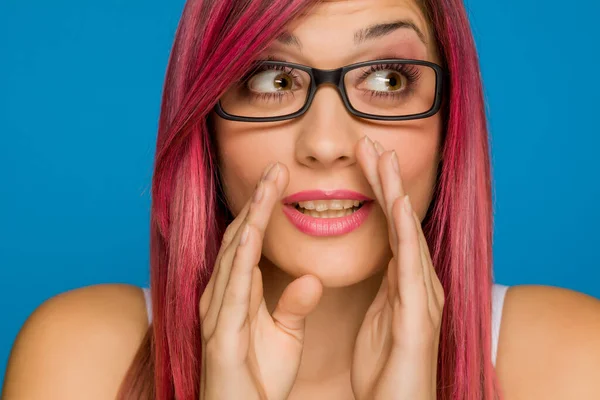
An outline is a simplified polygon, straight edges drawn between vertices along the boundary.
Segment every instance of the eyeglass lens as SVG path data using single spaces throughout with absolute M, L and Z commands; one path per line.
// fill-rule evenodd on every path
M 381 116 L 405 116 L 424 113 L 432 108 L 435 100 L 436 78 L 435 70 L 429 66 L 410 63 L 387 63 L 363 66 L 348 71 L 343 79 L 348 99 L 353 108 L 363 113 Z M 221 106 L 226 113 L 241 117 L 277 117 L 295 113 L 303 108 L 310 94 L 311 78 L 308 72 L 288 66 L 267 63 L 262 64 L 248 76 L 231 87 L 221 99 Z

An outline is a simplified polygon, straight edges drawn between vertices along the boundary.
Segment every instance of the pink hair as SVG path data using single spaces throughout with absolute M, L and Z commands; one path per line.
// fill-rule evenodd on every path
M 210 122 L 210 111 L 229 83 L 236 80 L 246 72 L 254 59 L 285 27 L 287 23 L 315 4 L 314 0 L 188 0 L 179 25 L 167 70 L 159 125 L 152 190 L 151 231 L 151 288 L 153 308 L 153 322 L 121 386 L 120 399 L 195 400 L 199 398 L 201 358 L 201 336 L 198 307 L 200 297 L 208 281 L 225 227 L 231 217 L 225 205 L 219 183 L 218 166 Z M 491 358 L 492 212 L 488 138 L 478 60 L 462 0 L 419 0 L 432 24 L 440 54 L 449 73 L 445 102 L 443 158 L 433 201 L 423 224 L 433 261 L 446 293 L 438 366 L 438 398 L 450 400 L 493 400 L 499 394 Z

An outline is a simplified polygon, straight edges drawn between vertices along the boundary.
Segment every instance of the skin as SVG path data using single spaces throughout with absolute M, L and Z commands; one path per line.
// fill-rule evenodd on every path
M 220 158 L 224 160 L 221 171 L 231 209 L 236 215 L 251 195 L 265 167 L 272 161 L 282 162 L 289 169 L 290 183 L 283 196 L 309 189 L 351 189 L 375 199 L 375 194 L 358 162 L 356 144 L 366 135 L 398 155 L 405 191 L 409 194 L 417 215 L 422 220 L 430 204 L 438 165 L 442 125 L 440 112 L 431 118 L 394 123 L 355 118 L 347 112 L 334 87 L 322 86 L 317 92 L 310 108 L 303 117 L 283 123 L 247 123 L 216 119 L 215 128 Z M 318 277 L 325 287 L 323 295 L 317 307 L 308 318 L 304 352 L 295 390 L 311 395 L 326 386 L 333 388 L 348 382 L 355 338 L 366 311 L 380 286 L 384 268 L 391 257 L 386 216 L 378 206 L 361 229 L 342 237 L 314 238 L 303 234 L 288 222 L 280 207 L 275 207 L 265 234 L 262 259 L 260 265 L 264 280 L 264 295 L 268 306 L 272 311 L 284 288 L 295 278 L 308 273 Z M 355 46 L 353 41 L 355 29 L 394 18 L 411 18 L 431 40 L 427 23 L 415 3 L 402 1 L 379 1 L 377 7 L 368 2 L 329 2 L 318 8 L 292 31 L 302 42 L 302 51 L 275 42 L 265 53 L 290 61 L 325 69 L 336 68 L 347 64 L 374 59 L 396 47 L 396 55 L 440 63 L 436 47 L 423 45 L 413 30 L 399 30 L 386 37 Z
M 221 172 L 232 212 L 237 216 L 253 194 L 267 164 L 278 160 L 287 183 L 280 196 L 311 189 L 351 189 L 378 200 L 383 193 L 408 194 L 414 211 L 412 228 L 405 224 L 404 237 L 413 229 L 414 238 L 421 238 L 420 224 L 431 202 L 440 155 L 442 127 L 439 113 L 427 119 L 385 123 L 357 118 L 347 112 L 333 87 L 321 86 L 306 116 L 290 121 L 265 124 L 233 122 L 215 118 L 215 125 Z M 432 286 L 418 298 L 427 300 L 427 310 L 443 307 L 443 302 L 431 303 L 437 278 L 421 240 L 413 241 L 413 255 L 419 246 L 419 263 L 399 262 L 389 269 L 388 262 L 399 250 L 393 239 L 394 221 L 401 227 L 399 208 L 392 214 L 382 200 L 361 228 L 343 237 L 315 238 L 300 233 L 286 220 L 277 201 L 265 229 L 260 262 L 264 295 L 268 312 L 273 312 L 287 284 L 306 274 L 318 280 L 309 279 L 295 289 L 321 298 L 306 320 L 304 346 L 296 379 L 289 398 L 353 398 L 351 367 L 360 350 L 360 337 L 369 326 L 368 316 L 385 275 L 392 284 L 384 297 L 401 291 L 403 272 L 419 264 L 428 274 Z M 29 317 L 16 340 L 9 362 L 2 399 L 112 399 L 148 326 L 143 297 L 140 289 L 123 285 L 100 285 L 67 292 L 47 301 Z M 506 399 L 600 399 L 599 363 L 600 359 L 600 301 L 566 289 L 538 286 L 510 287 L 504 303 L 496 369 Z M 276 42 L 263 55 L 274 55 L 287 60 L 326 69 L 377 58 L 383 55 L 440 62 L 431 31 L 416 2 L 393 0 L 355 0 L 351 1 L 327 1 L 288 27 L 302 42 L 302 51 Z M 360 27 L 408 17 L 425 33 L 426 45 L 410 29 L 402 29 L 359 46 L 353 45 L 353 32 Z M 410 356 L 396 357 L 386 371 L 416 388 L 431 388 L 430 381 L 407 378 L 410 370 L 404 369 Z M 399 329 L 413 329 L 410 334 L 415 338 L 416 315 L 426 315 L 424 309 L 404 320 Z M 425 368 L 432 363 L 421 361 L 414 377 L 431 379 L 435 372 Z M 364 135 L 379 143 L 379 155 L 369 155 Z M 390 167 L 392 151 L 397 154 L 400 176 L 394 176 Z M 386 398 L 385 378 L 380 393 Z M 372 172 L 378 170 L 379 188 Z

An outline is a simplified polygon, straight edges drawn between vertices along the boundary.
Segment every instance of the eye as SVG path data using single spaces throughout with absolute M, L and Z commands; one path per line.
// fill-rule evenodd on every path
M 365 78 L 359 87 L 361 89 L 366 85 L 365 89 L 373 91 L 380 91 L 384 92 L 389 91 L 398 91 L 408 86 L 406 77 L 397 71 L 391 70 L 379 70 L 371 73 Z
M 267 70 L 259 73 L 250 78 L 247 84 L 250 91 L 265 93 L 273 92 L 288 91 L 292 89 L 294 81 L 293 77 L 288 73 L 277 70 Z

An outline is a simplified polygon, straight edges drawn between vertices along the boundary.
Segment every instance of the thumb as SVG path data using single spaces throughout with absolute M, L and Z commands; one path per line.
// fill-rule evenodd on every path
M 305 317 L 312 312 L 321 299 L 323 288 L 322 284 L 319 279 L 311 275 L 305 275 L 290 283 L 284 290 L 272 315 L 274 322 L 283 328 L 296 336 L 304 333 Z

